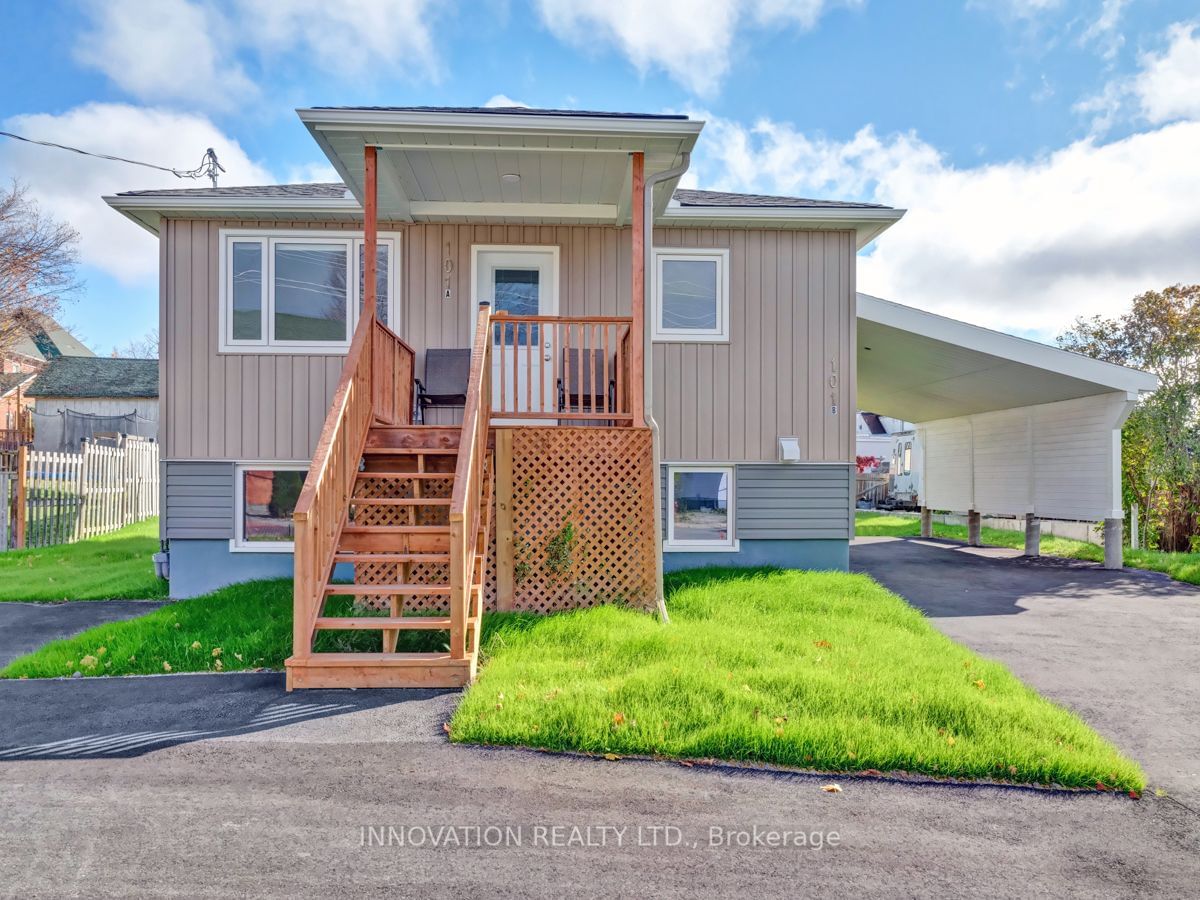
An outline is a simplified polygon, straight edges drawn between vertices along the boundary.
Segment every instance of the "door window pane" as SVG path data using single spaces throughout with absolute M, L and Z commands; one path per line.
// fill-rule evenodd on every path
M 289 542 L 294 540 L 293 522 L 292 517 L 306 475 L 305 471 L 244 470 L 242 474 L 243 482 L 242 540 L 246 542 Z
M 388 245 L 380 243 L 377 248 L 376 287 L 377 319 L 388 326 L 388 309 L 389 305 L 388 286 L 389 255 L 388 250 Z M 365 298 L 365 272 L 364 268 L 365 246 L 360 243 L 358 251 L 359 277 L 359 311 L 361 315 Z
M 726 543 L 729 538 L 729 475 L 727 471 L 716 470 L 712 471 L 676 471 L 672 473 L 673 483 L 673 519 L 672 540 L 683 542 L 703 542 Z
M 717 261 L 710 259 L 662 259 L 661 308 L 661 328 L 671 330 L 716 330 L 718 326 L 717 275 Z
M 255 242 L 234 242 L 232 249 L 232 339 L 237 340 L 262 340 L 263 266 L 262 243 Z
M 343 342 L 347 340 L 347 247 L 342 244 L 279 243 L 274 247 L 274 335 L 277 340 L 311 342 Z
M 494 292 L 493 312 L 503 311 L 515 316 L 535 316 L 539 314 L 540 272 L 537 268 L 529 269 L 498 268 L 494 270 L 493 282 Z M 505 326 L 504 343 L 523 345 L 529 342 L 538 343 L 540 339 L 538 325 L 510 325 Z M 533 330 L 531 338 L 526 332 L 531 326 Z

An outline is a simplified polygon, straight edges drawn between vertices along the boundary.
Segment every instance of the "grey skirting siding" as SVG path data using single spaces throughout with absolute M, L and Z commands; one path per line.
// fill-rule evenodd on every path
M 794 464 L 735 464 L 735 536 L 740 540 L 850 539 L 852 535 L 851 496 L 854 489 L 854 471 L 852 465 L 798 463 Z M 668 467 L 663 465 L 662 502 L 666 511 Z M 665 517 L 662 531 L 666 535 Z
M 165 531 L 167 539 L 228 539 L 234 537 L 234 464 L 227 462 L 210 462 L 169 461 L 164 463 L 165 497 Z

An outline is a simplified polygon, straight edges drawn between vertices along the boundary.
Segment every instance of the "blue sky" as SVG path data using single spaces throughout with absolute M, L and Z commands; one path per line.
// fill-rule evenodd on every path
M 686 112 L 708 119 L 688 183 L 705 187 L 875 200 L 908 208 L 909 216 L 862 255 L 860 289 L 1016 333 L 1050 339 L 1083 312 L 1117 312 L 1138 291 L 1181 280 L 1199 280 L 1200 196 L 1200 12 L 1192 0 L 981 0 L 905 3 L 876 0 L 666 0 L 647 6 L 621 0 L 543 0 L 469 3 L 381 0 L 371 2 L 146 0 L 8 2 L 0 13 L 4 91 L 0 112 L 6 130 L 173 166 L 191 167 L 210 143 L 230 169 L 226 184 L 329 177 L 322 156 L 292 112 L 296 106 L 331 104 L 480 105 L 499 95 L 534 106 Z M 63 315 L 99 353 L 143 334 L 156 324 L 155 241 L 98 202 L 100 193 L 172 184 L 171 176 L 0 141 L 0 177 L 23 179 L 51 214 L 73 221 L 82 233 L 86 291 Z

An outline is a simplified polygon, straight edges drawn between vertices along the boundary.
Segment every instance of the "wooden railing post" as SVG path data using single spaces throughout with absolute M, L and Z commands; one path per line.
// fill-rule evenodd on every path
M 18 448 L 17 461 L 15 500 L 16 506 L 15 541 L 15 549 L 23 549 L 26 543 L 28 475 L 28 448 L 23 444 Z

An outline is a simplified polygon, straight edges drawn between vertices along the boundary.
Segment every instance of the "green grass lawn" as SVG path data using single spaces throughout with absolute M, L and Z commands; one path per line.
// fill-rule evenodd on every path
M 759 570 L 703 570 L 669 577 L 669 626 L 634 611 L 609 606 L 546 617 L 498 618 L 485 633 L 486 664 L 451 720 L 452 741 L 592 752 L 762 762 L 829 771 L 904 771 L 938 776 L 1084 787 L 1105 786 L 1141 791 L 1145 775 L 1074 715 L 1040 697 L 1001 666 L 959 646 L 934 629 L 921 613 L 865 576 Z
M 1194 584 L 1200 584 L 1200 553 L 1174 553 L 1124 548 L 1124 564 L 1129 567 L 1165 573 L 1173 579 Z M 916 517 L 898 516 L 862 511 L 856 513 L 856 536 L 917 537 L 920 532 L 919 521 Z M 1042 555 L 1099 562 L 1103 562 L 1103 549 L 1101 545 L 1046 534 L 1041 537 L 1040 548 Z M 1011 531 L 989 528 L 981 528 L 981 542 L 986 545 L 1024 549 L 1024 531 Z M 934 537 L 967 541 L 966 525 L 948 525 L 934 522 Z
M 160 598 L 167 595 L 168 583 L 155 577 L 152 556 L 159 549 L 158 518 L 151 518 L 106 535 L 66 545 L 0 553 L 0 601 L 38 601 Z
M 1142 790 L 1143 773 L 1073 715 L 1021 685 L 1003 666 L 980 657 L 938 633 L 919 612 L 863 575 L 762 570 L 707 570 L 669 576 L 670 625 L 631 609 L 607 606 L 550 616 L 514 613 L 485 616 L 481 675 L 452 718 L 452 740 L 602 753 L 751 761 L 830 771 L 899 770 L 938 776 L 1089 787 L 1100 781 L 1112 788 Z M 0 670 L 5 678 L 137 674 L 281 667 L 291 648 L 291 583 L 280 580 L 240 584 L 50 644 Z M 321 634 L 318 650 L 366 650 L 378 647 L 377 632 Z M 442 649 L 443 635 L 434 631 L 401 634 L 401 650 Z

